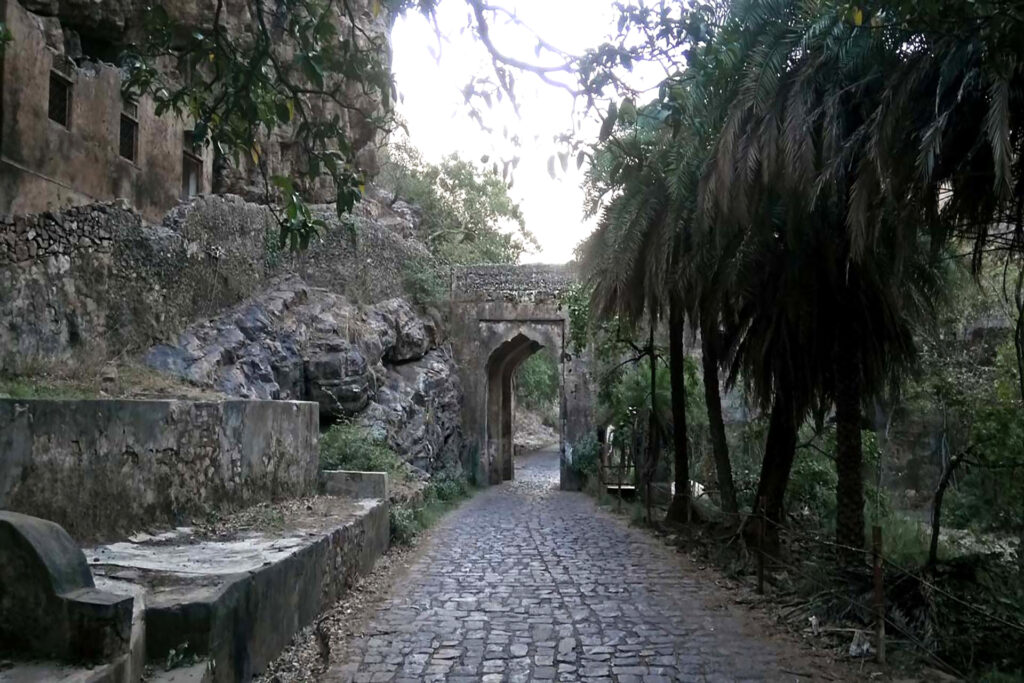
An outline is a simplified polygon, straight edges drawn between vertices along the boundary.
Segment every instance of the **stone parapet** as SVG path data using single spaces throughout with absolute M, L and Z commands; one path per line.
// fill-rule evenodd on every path
M 556 300 L 576 282 L 575 263 L 551 265 L 542 264 L 455 266 L 452 271 L 452 299 L 456 302 L 474 302 L 478 303 L 498 301 L 539 303 Z

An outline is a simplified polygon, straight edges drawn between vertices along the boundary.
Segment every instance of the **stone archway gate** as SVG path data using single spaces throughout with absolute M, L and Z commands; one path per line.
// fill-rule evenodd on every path
M 560 419 L 561 489 L 576 490 L 581 486 L 571 467 L 574 445 L 592 429 L 592 407 L 586 355 L 576 356 L 570 347 L 568 310 L 561 298 L 576 280 L 572 265 L 487 265 L 455 267 L 452 272 L 450 305 L 453 352 L 458 363 L 464 391 L 463 428 L 467 448 L 466 465 L 479 483 L 495 484 L 514 477 L 512 436 L 514 407 L 512 379 L 518 365 L 541 348 L 550 348 L 560 362 Z

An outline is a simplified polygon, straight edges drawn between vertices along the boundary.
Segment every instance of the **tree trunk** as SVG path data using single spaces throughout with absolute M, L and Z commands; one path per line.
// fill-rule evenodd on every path
M 855 560 L 860 555 L 856 551 L 863 548 L 865 543 L 862 446 L 861 433 L 861 394 L 860 371 L 854 338 L 849 330 L 844 330 L 840 334 L 836 349 L 835 371 L 836 437 L 837 501 L 836 542 L 840 547 L 840 555 L 844 562 Z
M 738 508 L 728 445 L 723 422 L 718 371 L 719 360 L 718 353 L 718 334 L 713 321 L 701 320 L 702 349 L 705 397 L 713 455 L 715 461 L 721 501 L 723 511 L 734 518 L 738 512 Z
M 946 466 L 941 476 L 933 497 L 932 514 L 932 524 L 928 558 L 926 566 L 930 569 L 934 569 L 938 561 L 937 555 L 941 526 L 941 514 L 944 495 L 956 469 L 966 456 L 970 453 L 970 449 L 965 449 L 952 458 Z
M 690 484 L 686 402 L 684 337 L 685 331 L 685 316 L 679 296 L 673 295 L 670 302 L 669 325 L 669 341 L 671 396 L 673 425 L 674 467 L 675 488 L 671 503 L 665 521 L 686 523 L 690 521 Z
M 658 417 L 657 410 L 657 360 L 654 341 L 655 328 L 653 317 L 650 324 L 649 344 L 650 374 L 650 410 L 649 417 L 647 451 L 645 466 L 644 479 L 646 514 L 646 520 L 649 525 L 653 522 L 652 509 L 652 483 L 657 467 L 658 453 L 660 446 Z
M 765 516 L 769 519 L 763 534 L 769 550 L 778 548 L 778 530 L 783 520 L 784 498 L 794 460 L 797 437 L 797 423 L 794 408 L 786 390 L 777 390 L 772 409 L 757 493 L 754 501 L 765 500 Z

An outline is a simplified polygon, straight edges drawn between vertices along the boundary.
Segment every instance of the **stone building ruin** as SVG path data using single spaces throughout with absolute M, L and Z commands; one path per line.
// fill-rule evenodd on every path
M 240 159 L 236 168 L 193 139 L 192 124 L 169 112 L 158 117 L 153 100 L 144 96 L 133 102 L 122 95 L 123 72 L 117 65 L 123 47 L 141 39 L 146 3 L 141 0 L 97 0 L 87 3 L 48 0 L 0 0 L 0 19 L 12 37 L 0 57 L 0 214 L 18 215 L 60 210 L 70 206 L 123 199 L 150 221 L 157 222 L 180 201 L 210 192 L 238 194 L 253 200 L 264 200 L 263 174 L 250 159 Z M 370 176 L 375 175 L 378 130 L 370 120 L 381 104 L 356 87 L 346 94 L 352 105 L 325 114 L 338 113 L 346 129 L 358 167 Z M 290 141 L 290 131 L 284 126 L 269 139 L 261 140 L 261 162 L 268 175 L 287 174 L 292 167 L 302 162 L 301 153 Z M 387 12 L 372 12 L 368 2 L 355 2 L 361 33 L 387 46 L 390 19 Z M 170 18 L 187 26 L 203 27 L 213 10 L 200 0 L 162 3 Z M 228 31 L 243 33 L 250 19 L 246 0 L 226 0 L 224 25 Z M 326 198 L 316 194 L 324 189 L 318 185 L 309 189 L 314 200 Z
M 210 191 L 212 184 L 212 153 L 194 145 L 189 124 L 173 116 L 156 116 L 154 102 L 146 96 L 134 103 L 121 96 L 122 73 L 115 65 L 81 54 L 81 39 L 68 29 L 63 28 L 59 17 L 38 15 L 25 9 L 17 0 L 0 0 L 0 17 L 14 38 L 1 57 L 0 75 L 0 213 L 27 214 L 100 201 L 124 199 L 148 219 L 156 221 L 180 200 Z

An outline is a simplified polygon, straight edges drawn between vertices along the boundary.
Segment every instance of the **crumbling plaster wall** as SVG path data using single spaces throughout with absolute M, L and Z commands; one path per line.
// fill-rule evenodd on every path
M 100 400 L 0 400 L 0 507 L 55 521 L 79 541 L 112 537 L 151 525 L 187 522 L 192 515 L 280 498 L 312 494 L 316 491 L 318 463 L 318 410 L 316 404 L 290 401 L 234 401 L 216 402 Z
M 120 156 L 118 143 L 122 105 L 120 69 L 114 63 L 123 47 L 144 40 L 143 23 L 150 3 L 137 0 L 9 0 L 0 0 L 0 17 L 14 36 L 2 57 L 0 122 L 0 213 L 31 213 L 91 202 L 125 198 L 148 219 L 156 222 L 181 196 L 185 134 L 192 124 L 170 113 L 157 117 L 152 99 L 143 96 L 138 103 L 138 153 L 133 161 Z M 357 166 L 371 178 L 378 172 L 377 151 L 379 132 L 373 120 L 383 105 L 359 83 L 344 84 L 344 105 L 327 105 L 325 115 L 337 115 L 347 135 Z M 236 168 L 214 162 L 212 150 L 203 149 L 201 191 L 231 192 L 253 199 L 265 197 L 264 173 L 244 157 Z M 358 26 L 357 40 L 389 59 L 391 14 L 368 0 L 356 0 L 345 4 Z M 285 125 L 260 143 L 264 171 L 269 175 L 289 175 L 305 161 L 289 127 Z M 212 0 L 178 0 L 160 3 L 172 20 L 199 30 L 207 29 L 218 5 Z M 68 128 L 48 118 L 49 74 L 54 68 L 72 80 L 72 110 Z M 221 12 L 225 32 L 240 41 L 252 29 L 251 4 L 243 0 L 226 0 Z M 325 178 L 305 189 L 314 201 L 334 201 L 333 185 Z M 335 17 L 344 32 L 352 25 L 347 16 Z

